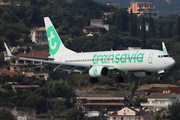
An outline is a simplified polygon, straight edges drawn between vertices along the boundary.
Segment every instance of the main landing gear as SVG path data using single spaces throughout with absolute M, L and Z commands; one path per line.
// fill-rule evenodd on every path
M 120 75 L 119 76 L 115 78 L 115 82 L 118 83 L 123 83 L 124 82 L 124 78 Z M 89 81 L 91 84 L 94 83 L 98 83 L 98 78 L 95 78 L 91 77 L 90 76 Z
M 120 75 L 119 76 L 115 78 L 115 82 L 118 83 L 123 83 L 124 82 L 124 78 Z
M 98 83 L 98 78 L 95 78 L 91 77 L 90 76 L 89 81 L 91 84 L 94 83 Z

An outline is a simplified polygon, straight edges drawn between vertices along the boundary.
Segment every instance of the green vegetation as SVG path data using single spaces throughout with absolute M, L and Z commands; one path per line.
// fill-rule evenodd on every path
M 146 96 L 142 96 L 138 95 L 136 96 L 132 96 L 129 101 L 130 101 L 131 105 L 136 106 L 140 106 L 140 102 L 144 102 L 147 101 L 147 97 Z
M 180 109 L 179 111 L 180 103 L 178 102 L 176 102 L 174 103 L 168 107 L 169 112 L 175 120 L 179 120 L 180 118 Z
M 40 46 L 41 47 L 31 44 L 29 37 L 29 32 L 34 27 L 40 27 L 44 26 L 43 17 L 46 16 L 50 17 L 54 25 L 58 30 L 60 35 L 70 35 L 67 37 L 63 37 L 62 40 L 66 47 L 75 51 L 79 52 L 111 50 L 122 50 L 128 47 L 140 47 L 148 49 L 157 49 L 162 50 L 161 46 L 161 42 L 165 42 L 168 51 L 172 57 L 176 60 L 176 64 L 164 78 L 170 82 L 175 84 L 180 78 L 179 72 L 180 64 L 180 56 L 179 58 L 180 50 L 180 32 L 179 34 L 180 19 L 179 15 L 172 14 L 168 16 L 161 16 L 157 19 L 150 18 L 142 16 L 137 18 L 136 15 L 130 14 L 125 10 L 127 8 L 117 9 L 112 6 L 106 6 L 106 5 L 93 0 L 74 0 L 70 3 L 65 0 L 31 0 L 31 6 L 22 6 L 0 7 L 0 12 L 2 13 L 0 16 L 0 51 L 4 51 L 3 42 L 7 42 L 9 46 L 25 45 L 28 49 L 28 45 L 32 45 L 34 51 L 48 51 L 48 45 Z M 36 108 L 35 109 L 40 113 L 60 115 L 65 115 L 67 119 L 81 119 L 84 117 L 84 113 L 76 109 L 71 101 L 75 95 L 74 92 L 75 89 L 90 91 L 93 93 L 100 93 L 113 94 L 118 96 L 123 95 L 128 95 L 123 90 L 134 95 L 138 85 L 157 83 L 162 83 L 157 80 L 157 73 L 153 74 L 151 77 L 139 78 L 134 76 L 134 74 L 122 74 L 126 81 L 122 84 L 114 82 L 115 75 L 110 75 L 104 78 L 100 78 L 98 84 L 90 84 L 88 81 L 89 75 L 72 75 L 64 76 L 60 79 L 51 73 L 53 80 L 46 81 L 42 79 L 33 83 L 38 84 L 42 88 L 21 91 L 19 89 L 16 94 L 15 94 L 9 85 L 4 85 L 6 82 L 11 81 L 21 82 L 23 77 L 23 76 L 16 75 L 11 78 L 7 75 L 0 75 L 0 82 L 3 86 L 5 92 L 0 92 L 0 106 L 5 107 L 23 106 Z M 104 12 L 114 12 L 111 18 L 104 22 L 104 24 L 110 24 L 110 29 L 101 35 L 96 34 L 88 38 L 82 31 L 83 27 L 89 25 L 90 19 L 101 19 Z M 130 103 L 135 106 L 141 102 L 147 100 L 147 98 L 140 96 L 134 96 L 130 98 Z M 55 65 L 46 65 L 40 72 L 49 72 L 54 69 Z M 61 97 L 66 98 L 66 101 L 47 101 L 47 98 L 51 98 L 54 97 Z M 0 57 L 0 66 L 3 67 L 5 66 L 4 58 L 2 54 Z M 104 119 L 104 115 L 100 117 L 86 118 L 90 120 Z M 145 31 L 145 23 L 149 23 L 149 30 Z M 24 51 L 24 48 L 19 48 L 16 54 Z M 28 67 L 33 67 L 35 64 L 28 64 Z M 159 114 L 157 112 L 157 118 L 159 118 Z M 67 40 L 70 36 L 71 40 Z M 31 50 L 26 49 L 27 52 Z

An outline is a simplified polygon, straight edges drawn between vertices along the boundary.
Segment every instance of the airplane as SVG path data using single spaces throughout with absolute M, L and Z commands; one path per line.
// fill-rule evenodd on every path
M 92 83 L 97 83 L 99 77 L 104 77 L 109 75 L 110 74 L 117 74 L 117 78 L 116 76 L 115 80 L 117 83 L 125 81 L 124 80 L 124 78 L 120 75 L 123 73 L 134 73 L 135 76 L 142 77 L 148 76 L 152 75 L 153 72 L 158 72 L 159 76 L 159 79 L 162 80 L 163 78 L 163 74 L 167 72 L 170 68 L 174 66 L 176 62 L 175 61 L 168 53 L 165 45 L 163 41 L 162 44 L 163 51 L 157 50 L 148 49 L 130 50 L 103 51 L 89 52 L 84 52 L 78 53 L 69 49 L 65 47 L 55 29 L 49 17 L 44 17 L 44 19 L 49 48 L 50 55 L 48 58 L 34 57 L 29 58 L 21 56 L 17 57 L 18 56 L 13 56 L 5 43 L 4 44 L 9 57 L 15 57 L 22 60 L 26 60 L 53 64 L 57 64 L 57 65 L 54 69 L 55 72 L 58 69 L 60 69 L 68 72 L 69 74 L 75 72 L 81 74 L 87 73 L 90 75 L 89 82 Z M 37 58 L 41 58 L 42 59 L 37 59 Z

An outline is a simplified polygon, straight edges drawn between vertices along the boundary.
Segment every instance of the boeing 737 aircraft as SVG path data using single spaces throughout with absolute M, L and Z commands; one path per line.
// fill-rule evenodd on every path
M 77 53 L 71 50 L 66 48 L 63 44 L 54 27 L 49 17 L 45 17 L 44 19 L 46 30 L 48 42 L 49 46 L 50 56 L 47 58 L 36 57 L 36 59 L 31 57 L 31 58 L 20 57 L 16 57 L 22 60 L 26 60 L 39 62 L 43 62 L 53 64 L 59 64 L 55 67 L 54 71 L 58 70 L 56 69 L 61 69 L 67 71 L 68 73 L 77 72 L 81 74 L 84 73 L 89 73 L 90 76 L 89 81 L 92 83 L 97 83 L 98 81 L 98 77 L 104 77 L 109 75 L 110 74 L 117 74 L 117 77 L 115 79 L 116 82 L 122 82 L 125 80 L 124 79 L 121 75 L 122 73 L 126 73 L 130 72 L 139 77 L 149 76 L 154 72 L 158 72 L 159 76 L 160 75 L 159 79 L 163 79 L 162 73 L 163 74 L 175 64 L 175 60 L 171 57 L 170 56 L 167 51 L 164 43 L 162 42 L 163 51 L 157 50 L 149 50 L 145 49 L 135 50 L 127 50 L 107 51 L 89 52 L 85 52 Z M 15 57 L 11 53 L 6 44 L 7 43 L 4 43 L 8 54 L 11 57 Z M 42 59 L 37 59 L 37 58 L 41 58 Z

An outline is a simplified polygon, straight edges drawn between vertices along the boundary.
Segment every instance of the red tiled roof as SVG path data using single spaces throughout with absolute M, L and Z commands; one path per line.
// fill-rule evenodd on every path
M 91 19 L 91 21 L 102 21 L 102 19 Z
M 139 112 L 133 108 L 127 108 L 132 110 L 134 110 L 132 111 Z
M 140 113 L 135 116 L 143 116 L 149 112 L 141 111 Z
M 145 85 L 140 87 L 140 88 L 137 89 L 138 91 L 143 90 L 155 88 L 164 88 L 168 87 L 166 88 L 173 87 L 179 87 L 179 86 L 168 84 L 148 84 L 150 85 Z
M 147 97 L 150 98 L 171 98 L 169 97 L 175 93 L 152 93 Z
M 35 52 L 22 53 L 17 54 L 18 57 L 18 55 L 27 56 L 35 56 L 42 57 L 46 57 L 50 56 L 49 52 L 41 51 L 33 51 Z
M 0 69 L 0 74 L 6 74 L 10 76 L 11 77 L 14 75 L 24 75 L 26 77 L 31 77 L 31 76 L 21 73 L 15 72 L 11 72 L 6 69 Z
M 110 115 L 108 116 L 117 116 L 117 111 L 115 111 Z

